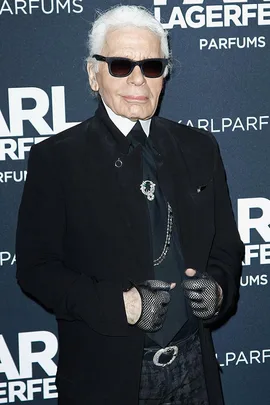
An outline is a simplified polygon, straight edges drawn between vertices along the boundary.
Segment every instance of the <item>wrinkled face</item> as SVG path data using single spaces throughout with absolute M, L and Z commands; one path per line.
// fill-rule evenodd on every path
M 88 64 L 89 83 L 93 91 L 98 91 L 104 101 L 116 114 L 133 120 L 150 118 L 154 113 L 157 107 L 159 96 L 161 92 L 163 84 L 163 77 L 153 78 L 144 77 L 139 66 L 136 66 L 129 76 L 121 78 L 113 77 L 109 72 L 107 62 L 99 62 L 99 70 L 96 74 L 91 63 Z M 147 29 L 131 27 L 126 27 L 108 32 L 104 46 L 100 54 L 107 57 L 125 57 L 136 61 L 149 58 L 161 58 L 165 56 L 161 53 L 159 38 L 153 33 Z

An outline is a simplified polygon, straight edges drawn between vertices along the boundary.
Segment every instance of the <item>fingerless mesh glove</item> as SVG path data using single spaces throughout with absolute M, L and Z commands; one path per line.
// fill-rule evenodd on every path
M 183 281 L 182 285 L 184 289 L 184 293 L 187 298 L 190 305 L 192 309 L 193 314 L 198 317 L 204 319 L 208 319 L 212 317 L 218 313 L 219 308 L 221 304 L 220 293 L 219 287 L 215 280 L 207 273 L 200 273 L 197 271 L 195 276 Z
M 149 332 L 153 332 L 157 331 L 162 328 L 163 323 L 165 319 L 168 308 L 168 305 L 170 301 L 170 284 L 166 282 L 158 280 L 148 280 L 138 285 L 135 285 L 140 294 L 142 302 L 142 310 L 141 315 L 139 319 L 136 324 L 139 328 L 145 331 Z

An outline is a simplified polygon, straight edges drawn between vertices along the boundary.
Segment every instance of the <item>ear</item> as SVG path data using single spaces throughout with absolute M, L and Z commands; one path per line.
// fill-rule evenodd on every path
M 94 64 L 90 62 L 87 63 L 87 68 L 89 80 L 89 83 L 92 90 L 96 92 L 99 90 L 99 86 L 97 81 L 96 74 L 94 67 Z

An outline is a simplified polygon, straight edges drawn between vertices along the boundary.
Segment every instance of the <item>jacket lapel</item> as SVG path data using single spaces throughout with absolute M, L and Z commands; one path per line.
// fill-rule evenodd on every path
M 158 118 L 153 120 L 153 141 L 161 155 L 163 162 L 158 169 L 158 177 L 160 182 L 160 186 L 170 202 L 172 207 L 179 237 L 182 249 L 183 256 L 186 268 L 191 267 L 198 268 L 201 262 L 199 254 L 194 253 L 199 251 L 197 248 L 200 242 L 200 225 L 201 215 L 199 207 L 194 202 L 194 193 L 196 193 L 196 189 L 191 178 L 189 167 L 192 162 L 187 161 L 185 152 L 179 145 L 172 133 L 168 129 Z
M 90 179 L 93 175 L 90 173 L 94 171 L 98 177 L 101 184 L 104 183 L 109 191 L 105 196 L 109 205 L 112 200 L 118 205 L 115 214 L 119 217 L 120 223 L 125 224 L 125 248 L 128 247 L 131 258 L 129 268 L 134 268 L 134 279 L 138 280 L 152 279 L 154 275 L 148 221 L 149 223 L 149 216 L 145 197 L 140 190 L 140 185 L 142 181 L 142 170 L 141 147 L 140 145 L 130 152 L 130 140 L 125 137 L 112 122 L 108 116 L 103 106 L 100 106 L 93 120 L 89 134 L 90 140 L 85 157 L 85 167 Z

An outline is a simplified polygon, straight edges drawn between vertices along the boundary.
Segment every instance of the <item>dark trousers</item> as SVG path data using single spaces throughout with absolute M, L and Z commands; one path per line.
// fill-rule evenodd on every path
M 149 350 L 146 359 L 143 360 L 139 398 L 139 405 L 208 405 L 207 395 L 203 370 L 200 344 L 198 332 L 194 334 L 182 341 L 173 344 L 179 348 L 178 354 L 174 361 L 170 364 L 163 367 L 155 365 L 149 357 Z

